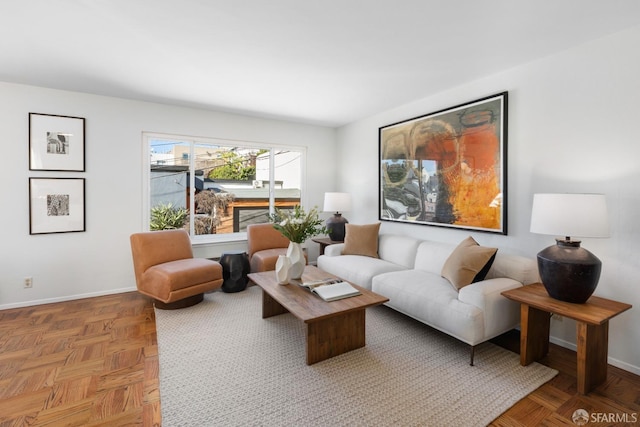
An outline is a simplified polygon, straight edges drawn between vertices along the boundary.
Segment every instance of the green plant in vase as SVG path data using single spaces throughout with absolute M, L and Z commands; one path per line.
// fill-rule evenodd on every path
M 318 211 L 316 206 L 307 213 L 299 204 L 290 209 L 285 210 L 276 208 L 274 214 L 270 215 L 270 219 L 275 229 L 290 240 L 290 244 L 287 250 L 287 256 L 290 260 L 291 278 L 300 280 L 306 264 L 306 260 L 301 244 L 308 239 L 319 234 L 326 234 L 327 230 L 319 216 Z

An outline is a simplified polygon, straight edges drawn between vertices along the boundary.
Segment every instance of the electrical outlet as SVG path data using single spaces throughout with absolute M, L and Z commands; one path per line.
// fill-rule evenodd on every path
M 30 277 L 28 277 L 24 279 L 24 288 L 32 288 L 33 284 L 33 279 Z
M 563 320 L 563 316 L 557 314 L 553 314 L 552 317 L 552 319 L 554 319 L 559 322 L 562 322 Z

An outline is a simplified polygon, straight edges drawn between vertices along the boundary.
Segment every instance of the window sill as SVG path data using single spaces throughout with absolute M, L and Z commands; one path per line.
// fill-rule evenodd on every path
M 241 232 L 237 233 L 232 233 L 227 234 L 213 235 L 202 236 L 202 235 L 191 237 L 191 242 L 193 247 L 211 246 L 219 244 L 225 244 L 239 242 L 246 242 L 247 238 L 246 232 Z

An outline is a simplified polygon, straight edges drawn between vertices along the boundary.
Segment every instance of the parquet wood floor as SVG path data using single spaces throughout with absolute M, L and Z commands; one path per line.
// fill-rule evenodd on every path
M 158 372 L 158 356 L 154 314 L 150 299 L 137 293 L 126 293 L 95 298 L 0 311 L 0 426 L 87 426 L 160 425 L 160 406 Z
M 0 426 L 161 426 L 157 344 L 154 313 L 150 299 L 135 292 L 88 299 L 0 311 Z M 576 357 L 574 352 L 551 344 L 550 354 L 541 362 L 560 371 L 558 376 L 523 399 L 493 422 L 491 426 L 574 426 L 571 417 L 574 411 L 581 408 L 591 413 L 640 415 L 640 377 L 609 365 L 607 381 L 587 396 L 576 395 Z M 519 339 L 516 330 L 493 341 L 517 353 Z M 639 425 L 640 419 L 636 423 L 605 423 L 588 425 Z
M 496 419 L 490 426 L 576 426 L 571 417 L 576 410 L 583 409 L 589 413 L 590 420 L 587 426 L 640 426 L 640 376 L 610 365 L 608 365 L 607 380 L 585 396 L 578 395 L 576 373 L 577 361 L 576 352 L 550 343 L 549 353 L 540 363 L 560 371 L 556 377 L 527 396 Z M 512 331 L 493 340 L 497 344 L 519 354 L 520 337 L 518 331 Z

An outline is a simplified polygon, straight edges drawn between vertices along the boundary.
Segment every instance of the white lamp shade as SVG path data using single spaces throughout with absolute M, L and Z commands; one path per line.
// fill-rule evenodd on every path
M 601 194 L 534 194 L 530 229 L 531 233 L 570 237 L 609 237 L 609 223 L 605 196 Z
M 328 192 L 325 193 L 323 210 L 326 212 L 343 212 L 351 210 L 351 197 L 349 193 Z

